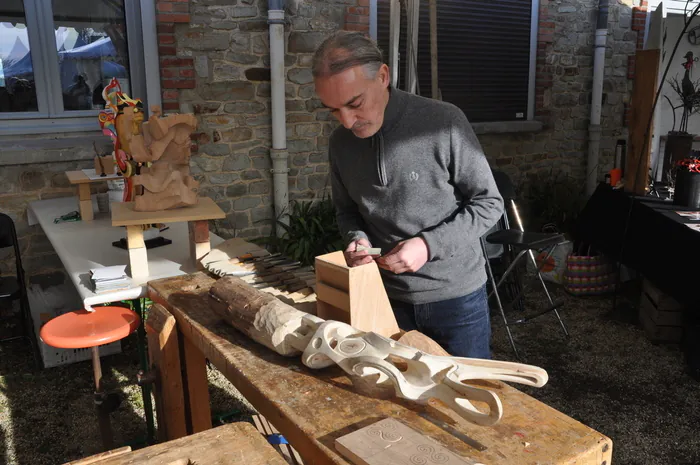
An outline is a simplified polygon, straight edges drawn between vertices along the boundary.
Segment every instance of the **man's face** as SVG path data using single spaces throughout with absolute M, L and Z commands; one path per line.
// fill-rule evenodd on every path
M 356 137 L 367 138 L 377 133 L 383 124 L 384 112 L 388 99 L 389 72 L 387 65 L 383 64 L 373 79 L 369 79 L 366 75 L 363 66 L 356 66 L 334 75 L 315 78 L 315 86 L 316 92 L 323 104 L 331 110 L 336 119 L 346 128 L 351 130 Z

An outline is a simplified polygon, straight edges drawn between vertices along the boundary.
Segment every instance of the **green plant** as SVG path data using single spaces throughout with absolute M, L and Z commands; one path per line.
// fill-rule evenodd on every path
M 316 256 L 343 249 L 343 240 L 336 221 L 336 213 L 332 200 L 327 197 L 314 201 L 290 201 L 290 213 L 284 216 L 287 222 L 278 217 L 276 224 L 285 232 L 278 238 L 273 231 L 270 236 L 256 240 L 257 243 L 266 245 L 273 253 L 278 252 L 305 265 L 313 265 Z
M 554 174 L 553 169 L 546 173 L 540 173 L 527 177 L 521 190 L 524 209 L 524 219 L 526 230 L 541 231 L 553 225 L 561 233 L 572 233 L 577 217 L 585 203 L 584 184 L 565 173 Z

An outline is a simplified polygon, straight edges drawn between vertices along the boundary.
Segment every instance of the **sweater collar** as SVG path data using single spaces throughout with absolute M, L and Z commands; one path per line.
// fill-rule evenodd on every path
M 384 118 L 381 130 L 383 132 L 389 132 L 400 120 L 403 115 L 407 100 L 407 93 L 396 88 L 389 86 L 389 99 L 384 112 Z

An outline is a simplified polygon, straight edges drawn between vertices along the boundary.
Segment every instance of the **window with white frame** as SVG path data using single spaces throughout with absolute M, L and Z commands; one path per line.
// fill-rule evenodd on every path
M 437 0 L 438 84 L 443 100 L 453 103 L 463 110 L 471 122 L 520 121 L 534 118 L 535 88 L 534 84 L 537 38 L 538 0 Z M 431 96 L 431 62 L 428 0 L 420 0 L 417 60 L 417 94 Z M 371 23 L 376 24 L 376 38 L 388 64 L 389 56 L 390 0 L 373 0 L 377 4 Z M 406 49 L 407 23 L 405 2 L 401 2 L 401 22 L 399 48 L 399 88 L 405 89 L 406 66 L 408 62 Z
M 103 107 L 102 90 L 113 77 L 119 80 L 123 91 L 130 93 L 132 86 L 127 30 L 128 4 L 139 3 L 123 0 L 1 0 L 0 5 L 0 134 L 12 124 L 21 134 L 23 126 L 62 126 L 60 122 L 71 121 L 75 129 L 93 128 L 98 127 L 96 116 Z

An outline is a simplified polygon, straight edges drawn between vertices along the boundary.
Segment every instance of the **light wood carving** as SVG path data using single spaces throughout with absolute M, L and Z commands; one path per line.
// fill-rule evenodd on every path
M 198 183 L 190 174 L 189 162 L 190 158 L 190 135 L 197 127 L 196 117 L 191 114 L 176 114 L 162 117 L 159 107 L 154 107 L 148 122 L 142 124 L 140 133 L 130 135 L 129 145 L 131 158 L 141 165 L 139 174 L 134 176 L 134 184 L 137 188 L 134 210 L 139 211 L 158 211 L 193 205 L 197 204 L 197 193 Z
M 497 394 L 489 390 L 464 384 L 465 381 L 478 379 L 508 381 L 538 387 L 543 386 L 549 380 L 546 371 L 534 366 L 509 362 L 431 355 L 373 332 L 364 332 L 339 321 L 326 321 L 316 316 L 299 311 L 276 298 L 253 287 L 237 277 L 223 277 L 211 287 L 212 308 L 230 324 L 254 340 L 284 356 L 302 356 L 302 363 L 315 370 L 338 365 L 352 378 L 368 385 L 375 385 L 380 392 L 392 387 L 396 396 L 425 405 L 432 399 L 439 399 L 466 420 L 482 426 L 494 425 L 502 418 L 503 407 Z M 484 402 L 489 408 L 488 413 L 480 412 L 471 401 Z

